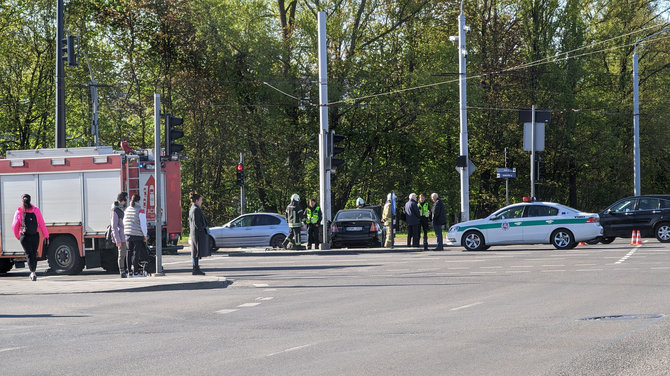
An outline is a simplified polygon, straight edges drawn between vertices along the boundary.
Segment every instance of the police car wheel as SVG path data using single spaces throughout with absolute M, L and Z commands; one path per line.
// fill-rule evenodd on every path
M 615 239 L 615 237 L 604 237 L 599 241 L 603 244 L 608 244 L 612 243 Z
M 576 243 L 575 243 L 573 234 L 569 231 L 565 229 L 556 229 L 551 235 L 551 241 L 553 246 L 557 249 L 570 249 L 575 247 Z
M 462 244 L 467 251 L 478 251 L 482 250 L 486 247 L 484 238 L 482 234 L 477 231 L 470 231 L 463 234 Z

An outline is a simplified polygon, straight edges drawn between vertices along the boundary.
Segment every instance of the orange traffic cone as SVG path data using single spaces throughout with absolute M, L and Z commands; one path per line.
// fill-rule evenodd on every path
M 630 245 L 637 245 L 636 240 L 637 242 L 636 236 L 636 232 L 634 229 L 632 232 L 631 238 Z
M 583 246 L 587 244 L 584 242 L 580 242 L 579 241 L 578 246 Z
M 640 245 L 642 244 L 640 231 L 638 230 L 636 234 L 636 245 Z

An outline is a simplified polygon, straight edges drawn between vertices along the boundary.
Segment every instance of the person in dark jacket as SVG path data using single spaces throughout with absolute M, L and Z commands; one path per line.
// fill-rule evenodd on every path
M 199 263 L 199 258 L 211 256 L 211 254 L 207 224 L 205 217 L 200 207 L 201 207 L 203 200 L 202 196 L 195 192 L 191 192 L 189 196 L 192 203 L 189 213 L 190 236 L 189 241 L 191 248 L 191 253 L 193 265 L 192 275 L 205 275 L 205 273 L 200 270 Z
M 432 216 L 432 222 L 436 236 L 437 240 L 437 246 L 435 249 L 437 252 L 443 250 L 443 226 L 446 225 L 446 213 L 445 206 L 443 202 L 439 197 L 437 193 L 432 193 L 431 197 L 434 203 L 433 207 Z
M 407 247 L 419 247 L 419 229 L 420 221 L 419 208 L 416 199 L 418 198 L 414 192 L 409 195 L 409 199 L 404 208 L 405 209 L 406 221 L 408 226 Z
M 286 217 L 289 229 L 289 233 L 283 243 L 283 247 L 286 248 L 291 243 L 293 243 L 295 247 L 302 247 L 301 242 L 301 226 L 304 216 L 304 211 L 300 203 L 300 196 L 296 193 L 291 196 L 291 201 L 286 210 Z
M 40 244 L 40 231 L 45 241 L 45 250 L 48 245 L 49 234 L 40 210 L 36 206 L 31 204 L 31 196 L 25 193 L 22 197 L 22 205 L 17 210 L 14 216 L 12 227 L 15 236 L 20 242 L 24 250 L 30 271 L 30 281 L 36 281 L 37 252 Z

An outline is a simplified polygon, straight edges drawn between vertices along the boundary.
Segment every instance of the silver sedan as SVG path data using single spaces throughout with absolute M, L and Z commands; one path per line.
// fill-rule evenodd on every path
M 278 214 L 272 213 L 254 213 L 240 216 L 220 227 L 213 227 L 209 229 L 210 235 L 214 244 L 213 248 L 262 247 L 267 247 L 280 248 L 282 243 L 289 233 L 288 223 L 284 217 Z M 301 230 L 301 242 L 306 243 L 307 239 L 306 227 L 303 223 Z

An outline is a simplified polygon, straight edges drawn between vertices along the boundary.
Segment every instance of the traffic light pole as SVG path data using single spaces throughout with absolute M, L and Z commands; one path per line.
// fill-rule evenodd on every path
M 327 105 L 328 101 L 327 63 L 326 28 L 326 12 L 318 12 L 318 52 L 319 86 L 320 122 L 319 147 L 320 187 L 320 205 L 322 212 L 322 236 L 321 249 L 329 249 L 328 234 L 328 224 L 331 217 L 330 171 L 328 171 L 326 163 L 327 162 L 328 122 L 328 109 Z
M 64 32 L 64 21 L 63 0 L 58 0 L 57 5 L 57 32 L 56 41 L 57 45 L 56 52 L 56 98 L 55 147 L 57 148 L 65 148 L 65 94 L 65 88 L 63 52 L 62 48 Z
M 155 196 L 155 236 L 156 258 L 156 269 L 154 275 L 157 276 L 164 276 L 164 273 L 162 265 L 162 183 L 163 185 L 162 178 L 161 143 L 161 139 L 160 135 L 161 125 L 160 94 L 154 92 L 154 111 L 155 125 L 154 162 L 155 184 L 154 194 Z

